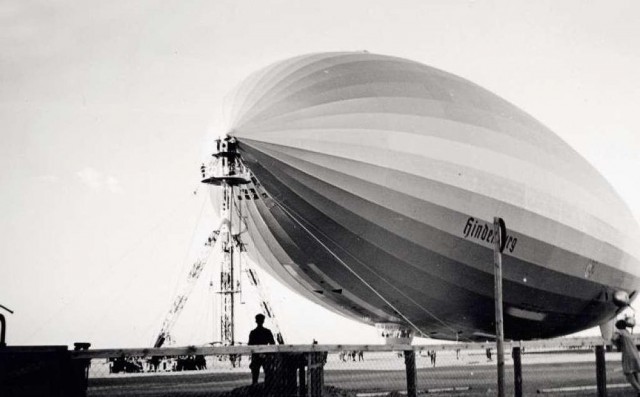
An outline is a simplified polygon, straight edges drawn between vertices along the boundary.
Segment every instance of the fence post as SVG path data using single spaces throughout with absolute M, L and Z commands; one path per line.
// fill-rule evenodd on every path
M 597 385 L 598 397 L 607 397 L 606 380 L 606 370 L 605 353 L 605 349 L 603 345 L 597 345 L 595 349 L 596 357 L 596 367 Z
M 514 346 L 512 351 L 514 374 L 514 391 L 515 397 L 522 397 L 522 376 L 521 353 L 521 347 L 517 346 Z
M 502 253 L 506 239 L 506 227 L 503 220 L 498 217 L 494 217 L 494 280 L 495 312 L 496 341 L 497 357 L 497 391 L 499 397 L 505 397 L 504 379 L 505 375 L 504 346 L 503 311 L 503 297 L 502 274 Z
M 298 396 L 301 397 L 305 397 L 306 395 L 306 382 L 305 365 L 303 364 L 299 366 L 298 371 L 299 382 L 298 391 L 299 389 Z
M 324 363 L 324 352 L 308 352 L 308 366 L 307 377 L 308 397 L 322 397 L 324 385 L 323 369 Z
M 407 397 L 417 397 L 417 378 L 415 358 L 415 350 L 405 350 L 404 353 L 405 364 L 406 368 L 407 388 Z
M 6 323 L 4 315 L 0 313 L 0 347 L 5 347 L 6 345 L 5 339 L 6 329 Z

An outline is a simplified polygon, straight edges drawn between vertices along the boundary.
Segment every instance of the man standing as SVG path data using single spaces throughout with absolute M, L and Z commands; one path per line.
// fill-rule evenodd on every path
M 274 338 L 272 332 L 268 329 L 263 327 L 265 316 L 262 314 L 258 314 L 254 317 L 258 326 L 250 332 L 248 345 L 260 345 L 275 344 Z M 252 383 L 256 384 L 258 381 L 260 371 L 260 367 L 263 367 L 265 372 L 265 382 L 270 374 L 270 369 L 268 369 L 268 365 L 265 365 L 266 361 L 266 354 L 252 354 L 250 367 L 252 374 Z
M 628 325 L 627 320 L 618 320 L 615 324 L 617 332 L 613 339 L 617 346 L 618 350 L 622 352 L 622 369 L 628 381 L 635 391 L 640 394 L 640 356 L 635 345 L 633 338 L 627 329 L 629 326 L 633 326 L 633 323 L 629 324 Z

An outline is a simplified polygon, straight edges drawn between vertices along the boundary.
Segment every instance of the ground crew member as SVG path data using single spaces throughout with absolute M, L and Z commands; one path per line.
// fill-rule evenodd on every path
M 254 317 L 258 326 L 250 332 L 248 345 L 260 345 L 275 344 L 274 338 L 272 332 L 268 329 L 263 327 L 265 316 L 262 314 L 258 314 Z M 263 354 L 252 354 L 250 367 L 252 374 L 252 383 L 255 385 L 258 381 L 260 371 L 260 367 L 264 367 L 265 377 L 265 384 L 270 376 L 270 369 L 266 362 L 267 360 L 267 355 Z
M 618 320 L 615 324 L 617 332 L 613 339 L 619 349 L 622 353 L 622 369 L 629 383 L 637 393 L 640 393 L 640 355 L 639 355 L 631 335 L 627 329 L 628 325 L 626 320 Z

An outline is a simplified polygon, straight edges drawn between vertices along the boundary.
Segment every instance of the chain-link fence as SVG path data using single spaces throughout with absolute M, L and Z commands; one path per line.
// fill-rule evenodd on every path
M 194 354 L 192 355 L 168 355 L 144 357 L 140 356 L 121 356 L 106 358 L 92 359 L 90 368 L 87 395 L 92 396 L 216 396 L 251 384 L 251 374 L 247 355 L 214 355 Z
M 69 352 L 64 365 L 68 365 L 67 378 L 80 382 L 65 392 L 42 394 L 30 394 L 25 391 L 44 390 L 57 382 L 51 371 L 66 372 L 49 360 L 47 370 L 29 373 L 34 366 L 22 358 L 21 368 L 9 362 L 6 352 L 0 352 L 0 396 L 43 395 L 85 395 L 82 387 L 86 386 L 86 396 L 351 396 L 365 397 L 433 394 L 463 396 L 497 395 L 496 349 L 494 343 L 412 346 L 298 345 L 164 348 L 157 349 L 89 350 Z M 505 395 L 621 396 L 634 395 L 622 371 L 620 353 L 606 350 L 599 338 L 582 338 L 505 344 Z M 45 378 L 51 384 L 34 388 L 33 383 L 42 382 Z M 598 368 L 603 380 L 598 391 Z M 521 389 L 515 386 L 519 374 Z M 602 361 L 597 366 L 598 349 Z M 10 357 L 19 357 L 19 352 Z
M 601 396 L 599 395 L 622 396 L 636 395 L 626 379 L 622 369 L 620 353 L 609 347 L 602 346 L 601 340 L 599 344 L 587 344 L 580 346 L 554 346 L 550 344 L 546 346 L 521 347 L 522 377 L 523 395 L 539 394 L 544 395 Z M 598 391 L 598 368 L 604 377 L 602 386 L 607 390 Z M 599 369 L 596 365 L 598 354 L 600 348 L 603 362 Z M 513 366 L 510 365 L 507 377 L 513 378 Z M 507 358 L 507 364 L 513 364 L 513 356 Z

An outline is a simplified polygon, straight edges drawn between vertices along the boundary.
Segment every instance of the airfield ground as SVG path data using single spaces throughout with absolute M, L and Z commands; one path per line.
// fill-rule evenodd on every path
M 109 396 L 189 397 L 220 396 L 234 389 L 250 384 L 250 375 L 245 363 L 244 367 L 227 370 L 219 368 L 200 372 L 95 376 L 95 371 L 89 382 L 88 397 Z M 523 359 L 523 391 L 525 396 L 536 395 L 540 390 L 589 386 L 593 388 L 570 391 L 551 391 L 539 395 L 552 396 L 597 396 L 596 386 L 594 355 L 588 352 L 574 353 L 525 355 Z M 483 396 L 496 394 L 496 371 L 495 362 L 489 362 L 479 354 L 466 354 L 458 359 L 452 356 L 444 356 L 435 368 L 430 366 L 430 361 L 418 359 L 418 391 L 431 391 L 428 395 L 453 396 Z M 325 372 L 325 384 L 344 391 L 333 395 L 370 397 L 387 395 L 398 396 L 397 392 L 405 390 L 406 385 L 403 359 L 387 355 L 369 355 L 364 362 L 342 362 L 330 356 Z M 623 396 L 634 395 L 626 384 L 617 353 L 608 353 L 607 358 L 607 380 L 609 396 Z M 512 366 L 506 365 L 506 395 L 514 395 Z M 461 389 L 457 391 L 451 391 L 451 387 Z M 437 388 L 445 391 L 433 393 Z

